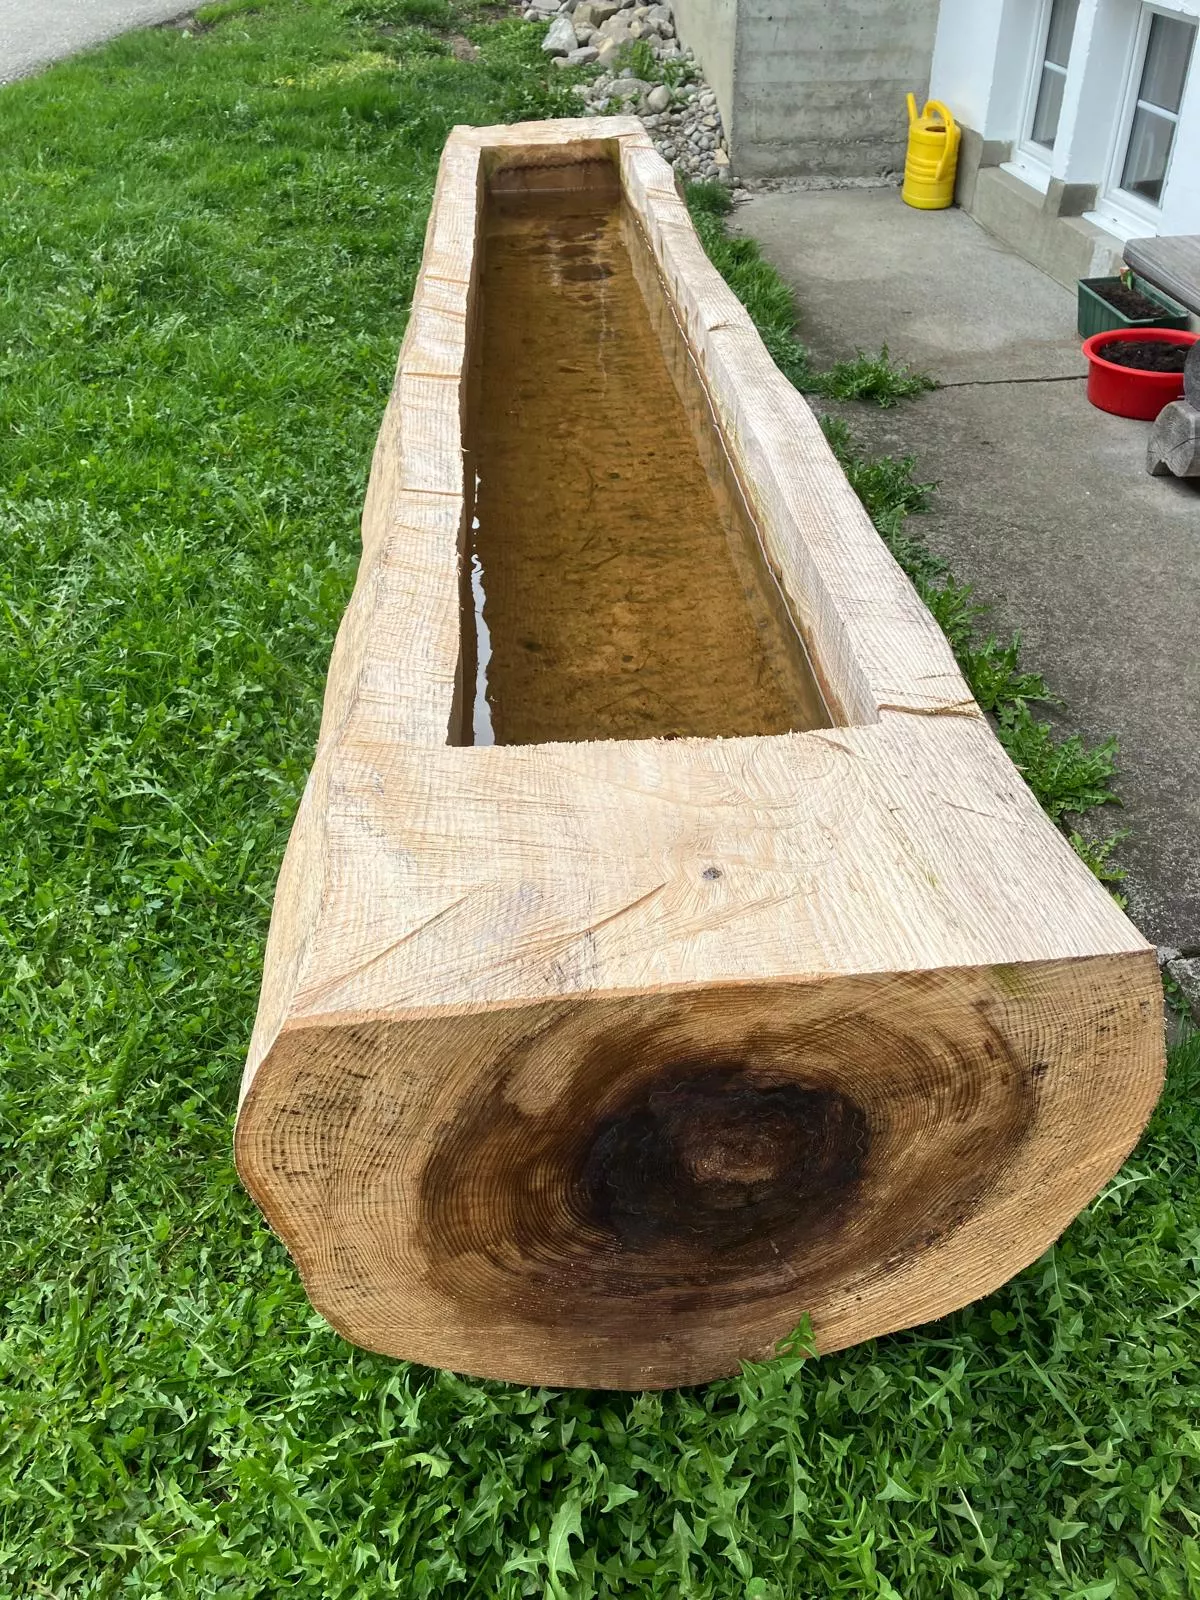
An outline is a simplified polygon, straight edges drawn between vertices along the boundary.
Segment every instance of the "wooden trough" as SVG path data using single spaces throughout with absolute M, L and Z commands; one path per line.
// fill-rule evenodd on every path
M 442 162 L 415 302 L 370 475 L 359 577 L 333 652 L 318 750 L 280 877 L 235 1142 L 241 1177 L 294 1256 L 314 1305 L 352 1342 L 402 1358 L 520 1382 L 631 1388 L 697 1383 L 764 1356 L 808 1313 L 822 1352 L 935 1318 L 994 1288 L 1038 1256 L 1121 1165 L 1155 1103 L 1164 1059 L 1156 956 L 1043 815 L 969 694 L 941 633 L 873 530 L 804 402 L 775 369 L 745 312 L 706 260 L 671 176 L 636 119 L 455 130 Z

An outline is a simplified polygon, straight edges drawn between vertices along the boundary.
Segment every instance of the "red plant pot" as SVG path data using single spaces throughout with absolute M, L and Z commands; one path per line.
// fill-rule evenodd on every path
M 1146 371 L 1114 364 L 1097 354 L 1099 347 L 1113 343 L 1146 342 L 1190 345 L 1196 342 L 1200 335 L 1176 329 L 1128 328 L 1096 333 L 1083 342 L 1082 350 L 1089 363 L 1087 395 L 1090 402 L 1098 408 L 1117 415 L 1144 420 L 1154 420 L 1165 406 L 1183 396 L 1183 374 Z

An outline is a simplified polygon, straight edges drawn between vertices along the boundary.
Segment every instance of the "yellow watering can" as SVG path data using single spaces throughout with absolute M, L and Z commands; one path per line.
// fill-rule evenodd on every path
M 915 95 L 908 93 L 909 134 L 902 197 L 912 207 L 929 210 L 948 208 L 953 200 L 960 131 L 949 109 L 940 102 L 929 99 L 918 117 Z

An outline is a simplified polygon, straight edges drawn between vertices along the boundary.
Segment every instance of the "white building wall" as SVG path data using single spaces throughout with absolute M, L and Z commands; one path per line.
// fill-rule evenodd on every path
M 992 92 L 999 46 L 1003 0 L 975 0 L 974 4 L 943 4 L 939 17 L 931 67 L 930 96 L 946 102 L 959 120 L 990 138 L 986 127 L 991 111 Z
M 1138 19 L 1140 0 L 1083 0 L 1077 21 L 1060 130 L 1051 162 L 1054 174 L 1072 182 L 1101 184 L 1109 166 Z
M 1200 35 L 1193 52 L 1185 95 L 1177 131 L 1175 148 L 1163 195 L 1162 218 L 1158 231 L 1162 234 L 1200 234 Z M 1200 18 L 1200 0 L 1188 0 L 1184 3 L 1165 4 L 1161 8 Z
M 931 95 L 947 103 L 956 116 L 986 140 L 1014 143 L 1014 173 L 1038 186 L 1039 163 L 1018 150 L 1033 72 L 1041 0 L 942 0 L 932 62 Z M 1103 189 L 1110 175 L 1141 9 L 1141 0 L 1080 0 L 1055 149 L 1041 171 L 1041 188 L 1050 179 Z M 1157 226 L 1160 233 L 1200 233 L 1200 40 L 1193 56 Z M 1200 18 L 1200 0 L 1154 0 L 1157 9 Z M 1155 231 L 1152 220 L 1141 231 Z
M 1039 12 L 1039 0 L 942 0 L 931 71 L 931 96 L 947 103 L 958 118 L 988 140 L 1014 139 L 1023 101 L 1032 32 Z
M 1184 103 L 1177 132 L 1176 150 L 1165 188 L 1159 232 L 1163 234 L 1200 234 L 1200 89 L 1194 82 Z M 1198 43 L 1191 74 L 1193 81 L 1200 77 L 1200 43 Z
M 1039 0 L 1005 0 L 992 100 L 988 110 L 991 125 L 1011 130 L 1004 133 L 988 133 L 989 138 L 1013 138 L 1023 112 L 1032 53 L 1031 44 L 1040 9 Z

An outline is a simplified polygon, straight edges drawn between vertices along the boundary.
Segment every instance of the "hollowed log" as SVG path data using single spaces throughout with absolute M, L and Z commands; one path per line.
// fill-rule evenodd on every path
M 280 879 L 237 1133 L 238 1170 L 296 1260 L 314 1304 L 352 1341 L 399 1357 L 522 1382 L 646 1388 L 705 1381 L 767 1354 L 807 1313 L 822 1351 L 931 1319 L 989 1291 L 1040 1254 L 1120 1165 L 1153 1107 L 1162 1071 L 1161 999 L 1154 954 L 1041 813 L 969 695 L 941 634 L 867 521 L 804 403 L 773 367 L 745 313 L 706 261 L 668 171 L 635 120 L 609 119 L 454 132 L 444 156 L 416 298 L 368 489 L 360 576 L 333 653 L 320 744 Z M 638 406 L 636 341 L 668 446 L 562 434 L 538 384 L 574 384 L 611 436 Z M 541 493 L 517 467 L 531 430 L 505 421 L 504 406 L 537 418 Z M 599 361 L 570 329 L 605 329 Z

